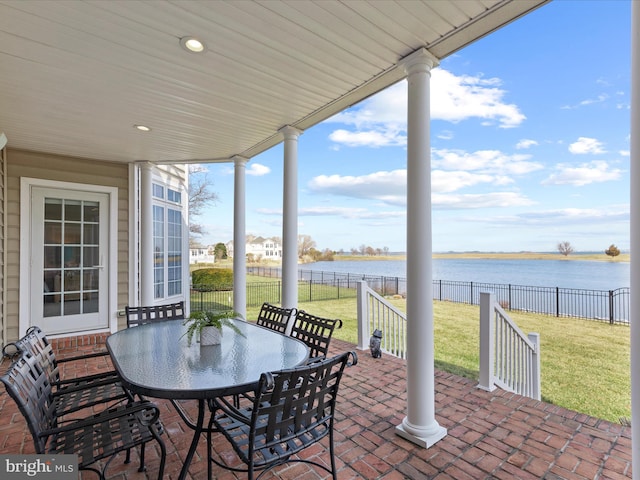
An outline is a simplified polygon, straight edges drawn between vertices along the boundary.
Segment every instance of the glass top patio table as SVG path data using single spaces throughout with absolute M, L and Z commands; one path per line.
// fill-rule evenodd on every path
M 221 345 L 201 346 L 194 337 L 191 346 L 187 345 L 186 328 L 181 319 L 142 325 L 122 330 L 109 336 L 106 343 L 114 363 L 126 387 L 137 393 L 159 398 L 174 399 L 209 399 L 214 397 L 244 392 L 256 387 L 261 373 L 295 367 L 308 359 L 308 347 L 298 340 L 241 320 L 233 320 L 242 335 L 224 326 Z
M 224 326 L 221 345 L 201 346 L 194 336 L 192 344 L 188 345 L 183 320 L 173 320 L 140 325 L 116 332 L 107 338 L 107 347 L 124 385 L 133 393 L 171 400 L 185 423 L 195 431 L 178 479 L 184 480 L 202 433 L 207 433 L 210 442 L 211 427 L 204 427 L 205 412 L 207 401 L 217 397 L 246 392 L 257 388 L 260 376 L 264 372 L 286 369 L 300 365 L 308 359 L 309 349 L 303 342 L 251 323 L 235 319 L 234 323 L 243 334 Z M 196 421 L 191 420 L 177 400 L 198 400 L 198 416 Z M 211 458 L 211 448 L 208 448 L 208 478 L 212 479 Z

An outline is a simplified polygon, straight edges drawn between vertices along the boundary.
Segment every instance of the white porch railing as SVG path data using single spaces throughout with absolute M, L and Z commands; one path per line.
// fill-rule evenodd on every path
M 374 330 L 378 329 L 382 331 L 381 348 L 382 352 L 401 358 L 406 358 L 406 315 L 397 309 L 369 287 L 365 281 L 359 281 L 357 285 L 358 344 L 358 349 L 365 350 L 369 348 L 369 339 Z
M 497 302 L 495 294 L 487 292 L 480 292 L 480 363 L 479 388 L 491 391 L 497 386 L 508 391 L 539 400 L 541 399 L 540 380 L 540 345 L 538 333 L 530 333 L 527 337 L 508 316 Z
M 541 400 L 540 379 L 539 333 L 530 333 L 527 337 L 509 317 L 497 302 L 495 294 L 480 292 L 480 361 L 479 388 L 491 391 L 498 387 L 508 391 Z M 357 285 L 358 349 L 369 350 L 369 340 L 374 329 L 382 330 L 381 350 L 385 353 L 406 359 L 406 314 L 400 311 L 369 287 L 366 281 L 359 281 Z

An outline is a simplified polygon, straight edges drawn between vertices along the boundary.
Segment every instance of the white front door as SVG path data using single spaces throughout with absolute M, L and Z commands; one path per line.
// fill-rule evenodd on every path
M 31 246 L 30 287 L 31 325 L 38 325 L 48 334 L 57 334 L 109 328 L 108 286 L 109 196 L 103 193 L 34 186 L 31 191 Z

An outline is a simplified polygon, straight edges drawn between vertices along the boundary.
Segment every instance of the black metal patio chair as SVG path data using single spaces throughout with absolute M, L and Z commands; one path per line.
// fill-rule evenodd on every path
M 297 315 L 297 308 L 288 308 L 278 307 L 267 302 L 264 302 L 258 315 L 256 324 L 278 332 L 284 334 L 291 319 Z
M 130 307 L 132 306 L 125 306 L 125 312 L 127 323 L 127 327 L 131 327 L 154 322 L 170 320 L 185 319 L 185 314 L 184 301 L 174 303 L 161 305 Z
M 133 400 L 133 396 L 123 388 L 119 376 L 114 369 L 95 374 L 63 379 L 60 370 L 65 363 L 89 361 L 93 358 L 110 355 L 105 351 L 64 358 L 57 358 L 50 342 L 42 330 L 37 326 L 32 326 L 27 331 L 26 335 L 13 343 L 20 353 L 33 356 L 38 366 L 43 369 L 43 372 L 51 386 L 53 405 L 59 418 L 83 409 L 103 405 L 107 407 L 124 400 Z
M 89 470 L 98 474 L 101 480 L 105 480 L 105 473 L 111 461 L 117 453 L 141 446 L 139 471 L 144 470 L 144 444 L 155 439 L 160 446 L 161 454 L 158 479 L 162 480 L 166 456 L 165 444 L 160 437 L 159 409 L 149 401 L 128 402 L 92 415 L 67 421 L 61 423 L 51 400 L 53 393 L 47 376 L 36 356 L 23 352 L 0 379 L 9 395 L 16 403 L 27 424 L 32 436 L 36 454 L 77 454 L 79 470 Z M 102 459 L 108 459 L 99 470 L 94 464 Z
M 357 363 L 357 355 L 353 351 L 343 353 L 332 358 L 319 360 L 294 369 L 263 373 L 252 404 L 242 408 L 236 408 L 223 397 L 215 400 L 216 413 L 213 419 L 214 426 L 229 442 L 240 459 L 247 465 L 246 470 L 232 467 L 213 457 L 211 450 L 211 432 L 208 433 L 209 460 L 224 468 L 235 471 L 248 472 L 248 479 L 253 480 L 255 471 L 260 471 L 259 478 L 274 467 L 290 462 L 304 462 L 320 467 L 331 474 L 333 479 L 337 480 L 334 446 L 334 416 L 339 386 L 345 367 Z M 330 468 L 321 463 L 295 455 L 328 436 L 329 442 Z
M 342 320 L 338 319 L 330 319 L 317 316 L 311 314 L 301 309 L 297 314 L 290 335 L 304 342 L 310 349 L 310 360 L 317 358 L 323 358 L 327 356 L 330 342 L 335 328 L 342 328 Z

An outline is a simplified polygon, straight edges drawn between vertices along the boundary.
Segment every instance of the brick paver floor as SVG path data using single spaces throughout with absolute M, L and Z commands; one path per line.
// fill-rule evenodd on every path
M 406 399 L 405 386 L 406 365 L 404 361 L 385 355 L 380 359 L 373 359 L 367 351 L 360 351 L 358 365 L 347 369 L 341 386 L 336 425 L 336 448 L 339 479 L 439 479 L 471 480 L 486 479 L 610 479 L 631 478 L 631 428 L 502 391 L 487 392 L 476 388 L 476 382 L 436 370 L 436 420 L 448 430 L 448 435 L 429 449 L 421 448 L 396 435 L 395 428 L 405 416 Z M 0 453 L 33 453 L 33 444 L 24 420 L 4 390 L 0 386 Z M 176 479 L 192 435 L 169 402 L 157 399 L 166 433 L 167 459 L 165 479 Z M 132 463 L 126 466 L 120 458 L 115 458 L 108 470 L 108 479 L 137 480 L 157 478 L 158 452 L 156 444 L 147 446 L 147 472 L 137 472 L 136 453 Z M 329 477 L 325 472 L 296 463 L 281 467 L 265 478 L 310 480 Z M 206 479 L 206 451 L 204 435 L 189 470 L 191 479 Z M 221 437 L 214 437 L 214 449 L 229 463 L 238 463 Z M 221 480 L 247 477 L 214 467 L 214 477 Z M 354 345 L 333 339 L 332 353 L 354 349 Z M 318 445 L 303 454 L 327 459 L 326 449 Z M 109 367 L 103 358 L 84 366 L 87 372 Z M 72 347 L 61 342 L 60 355 L 97 347 Z M 10 363 L 5 358 L 0 368 L 3 373 Z M 96 475 L 88 471 L 81 478 L 94 479 Z

